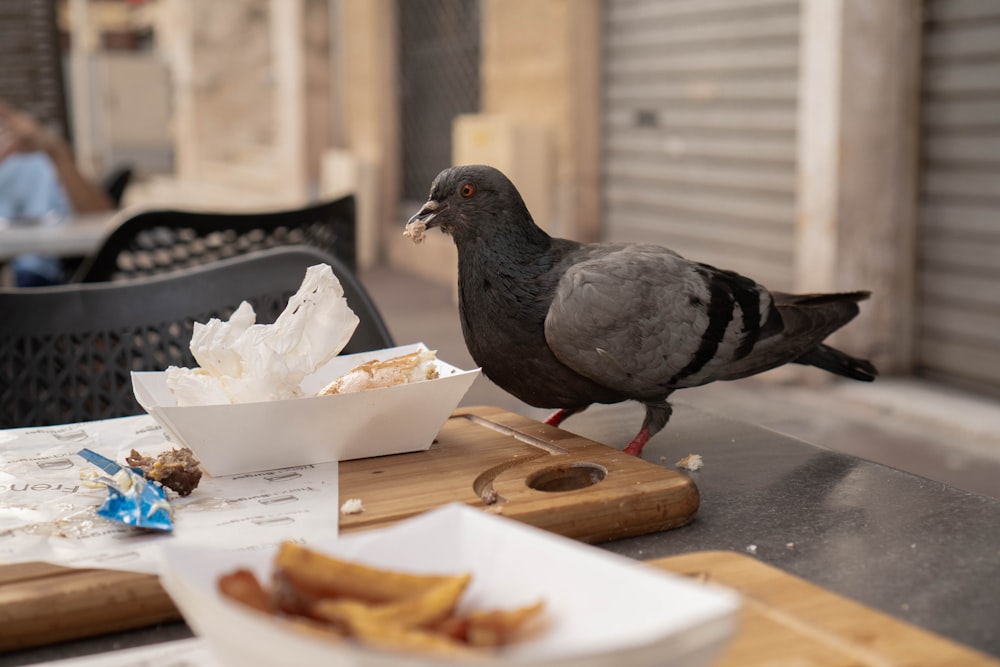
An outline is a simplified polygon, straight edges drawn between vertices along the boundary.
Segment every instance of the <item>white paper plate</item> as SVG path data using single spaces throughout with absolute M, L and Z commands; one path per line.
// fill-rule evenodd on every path
M 163 372 L 132 372 L 133 390 L 138 402 L 178 444 L 191 448 L 209 474 L 218 476 L 423 450 L 429 448 L 440 429 L 479 374 L 479 369 L 465 372 L 438 359 L 439 378 L 435 379 L 354 393 L 267 402 L 178 407 Z M 421 343 L 337 357 L 303 381 L 303 389 L 311 394 L 358 365 L 373 359 L 383 360 L 427 348 Z
M 455 503 L 390 527 L 309 545 L 327 553 L 376 566 L 421 573 L 473 573 L 463 603 L 475 608 L 509 608 L 544 599 L 549 625 L 542 634 L 498 653 L 495 662 L 509 664 L 638 667 L 663 664 L 673 667 L 705 667 L 711 664 L 736 629 L 739 598 L 733 591 L 679 577 L 608 552 Z M 458 664 L 437 657 L 405 656 L 366 649 L 350 642 L 337 643 L 306 636 L 222 597 L 215 588 L 219 575 L 247 566 L 269 581 L 274 549 L 249 553 L 183 546 L 166 546 L 163 553 L 162 582 L 195 632 L 204 638 L 221 664 L 243 667 L 280 665 L 352 665 L 375 667 Z

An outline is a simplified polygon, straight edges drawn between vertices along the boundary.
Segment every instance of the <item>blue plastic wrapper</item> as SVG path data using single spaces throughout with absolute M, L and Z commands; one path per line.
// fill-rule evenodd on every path
M 107 487 L 109 494 L 103 505 L 96 511 L 98 515 L 116 522 L 139 528 L 169 532 L 173 530 L 172 517 L 172 508 L 161 485 L 146 479 L 140 470 L 123 466 L 89 449 L 84 449 L 77 453 L 83 458 L 95 465 L 109 476 L 96 480 Z

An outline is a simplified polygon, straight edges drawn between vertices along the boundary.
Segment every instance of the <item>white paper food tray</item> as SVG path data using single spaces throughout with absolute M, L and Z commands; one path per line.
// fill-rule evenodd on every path
M 217 476 L 423 450 L 428 447 L 478 375 L 480 370 L 463 371 L 438 359 L 439 378 L 353 393 L 266 402 L 179 407 L 167 385 L 165 372 L 132 372 L 133 390 L 137 401 L 179 445 L 190 447 L 208 473 Z M 306 395 L 314 394 L 334 379 L 362 363 L 374 359 L 383 360 L 427 348 L 422 343 L 336 357 L 301 383 Z
M 560 665 L 579 667 L 669 665 L 673 667 L 708 667 L 735 632 L 740 601 L 736 592 L 715 585 L 703 584 L 510 520 L 459 504 L 451 504 L 390 527 L 310 543 L 309 547 L 340 557 L 374 566 L 428 574 L 472 573 L 472 580 L 461 602 L 475 609 L 512 608 L 544 600 L 547 628 L 536 636 L 502 650 L 485 664 Z M 378 652 L 351 642 L 332 642 L 297 632 L 267 616 L 226 599 L 217 592 L 218 576 L 243 567 L 251 568 L 263 582 L 269 581 L 275 549 L 243 552 L 167 544 L 162 554 L 161 581 L 194 631 L 204 638 L 221 664 L 245 667 L 283 664 L 375 667 L 465 664 L 436 657 Z

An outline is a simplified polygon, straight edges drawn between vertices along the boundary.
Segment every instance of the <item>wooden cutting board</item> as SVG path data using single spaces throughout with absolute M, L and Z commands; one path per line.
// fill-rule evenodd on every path
M 740 553 L 714 551 L 692 553 L 650 561 L 652 566 L 733 588 L 741 594 L 743 606 L 738 633 L 714 667 L 1000 667 L 1000 661 L 850 600 Z
M 648 565 L 731 587 L 741 593 L 743 605 L 738 633 L 725 649 L 714 667 L 1000 667 L 999 661 L 847 599 L 737 552 L 699 552 L 650 561 Z M 63 613 L 48 618 L 40 628 L 25 622 L 10 626 L 5 619 L 0 625 L 0 635 L 5 636 L 26 631 L 34 644 L 54 642 L 68 631 L 90 635 L 115 629 L 106 613 L 110 609 L 128 608 L 138 626 L 179 618 L 171 603 L 152 577 L 131 574 L 139 585 L 152 587 L 139 598 L 113 594 L 106 578 L 122 573 L 96 570 L 84 571 L 45 565 L 23 565 L 6 568 L 6 578 L 0 578 L 0 594 L 6 601 L 19 586 L 34 582 L 48 587 L 53 593 L 49 601 L 56 608 L 72 599 L 90 601 L 86 606 L 67 608 Z M 22 581 L 13 576 L 19 570 Z
M 451 502 L 462 502 L 584 542 L 595 543 L 669 529 L 690 522 L 699 504 L 698 489 L 689 477 L 585 438 L 498 408 L 477 407 L 455 410 L 428 451 L 344 462 L 340 467 L 340 497 L 361 499 L 365 512 L 340 516 L 340 530 L 345 532 L 387 525 Z
M 341 532 L 347 533 L 387 525 L 451 502 L 462 502 L 582 541 L 599 542 L 669 529 L 690 522 L 700 504 L 697 487 L 687 476 L 557 428 L 496 408 L 479 407 L 455 410 L 428 451 L 343 462 L 339 468 L 340 503 L 355 497 L 363 503 L 363 513 L 339 516 Z M 105 570 L 70 569 L 39 563 L 0 566 L 0 650 L 22 648 L 146 626 L 180 618 L 154 576 Z

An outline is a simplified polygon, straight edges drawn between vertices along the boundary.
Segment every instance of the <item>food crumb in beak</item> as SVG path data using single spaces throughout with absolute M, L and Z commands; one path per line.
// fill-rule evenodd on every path
M 403 235 L 412 240 L 414 244 L 420 244 L 424 239 L 424 235 L 426 231 L 426 223 L 422 220 L 415 220 L 408 223 L 405 228 Z

